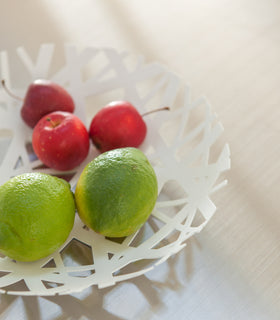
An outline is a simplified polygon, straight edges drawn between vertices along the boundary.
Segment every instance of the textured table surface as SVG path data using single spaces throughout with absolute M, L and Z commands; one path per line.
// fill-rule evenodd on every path
M 13 50 L 23 44 L 35 57 L 39 46 L 42 42 L 69 43 L 101 47 L 106 46 L 144 55 L 148 61 L 158 61 L 180 76 L 191 86 L 193 97 L 205 95 L 225 128 L 223 139 L 228 142 L 231 150 L 232 169 L 227 174 L 228 186 L 213 196 L 218 211 L 205 229 L 189 241 L 187 247 L 177 255 L 144 276 L 104 289 L 91 288 L 78 295 L 47 297 L 32 297 L 0 296 L 0 319 L 105 319 L 150 319 L 180 319 L 203 320 L 232 319 L 277 320 L 280 314 L 280 217 L 279 212 L 280 180 L 280 132 L 279 128 L 280 112 L 280 2 L 276 0 L 217 0 L 207 1 L 197 0 L 111 1 L 91 0 L 69 1 L 64 0 L 18 1 L 2 0 L 0 4 L 0 50 Z

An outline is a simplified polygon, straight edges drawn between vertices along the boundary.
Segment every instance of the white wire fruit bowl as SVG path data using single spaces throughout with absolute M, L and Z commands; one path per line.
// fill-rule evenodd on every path
M 109 239 L 86 228 L 77 215 L 73 229 L 67 240 L 61 248 L 46 258 L 33 262 L 17 262 L 5 256 L 0 257 L 0 292 L 16 295 L 61 295 L 79 292 L 93 285 L 103 288 L 144 274 L 181 250 L 191 236 L 201 231 L 217 210 L 210 196 L 228 183 L 223 177 L 223 173 L 230 168 L 230 154 L 228 145 L 220 141 L 223 129 L 206 98 L 202 96 L 192 101 L 190 94 L 190 87 L 183 83 L 179 77 L 158 63 L 145 63 L 144 58 L 110 48 L 97 48 L 93 47 L 79 48 L 66 44 L 61 55 L 53 44 L 42 44 L 39 49 L 37 58 L 33 60 L 25 48 L 19 47 L 15 53 L 0 52 L 0 76 L 17 95 L 23 97 L 29 83 L 38 78 L 49 79 L 62 85 L 71 93 L 76 105 L 75 114 L 88 126 L 94 114 L 107 103 L 114 100 L 126 100 L 134 104 L 141 113 L 163 106 L 169 106 L 171 111 L 154 113 L 145 118 L 148 130 L 146 139 L 140 148 L 146 155 L 154 168 L 158 179 L 159 193 L 155 208 L 146 224 L 133 235 L 119 239 Z M 1 87 L 0 95 L 0 185 L 13 176 L 26 172 L 39 171 L 65 178 L 71 185 L 73 190 L 85 165 L 99 154 L 92 144 L 88 157 L 80 166 L 69 172 L 58 172 L 45 167 L 34 155 L 31 145 L 32 130 L 24 124 L 20 116 L 20 103 L 11 97 Z M 27 80 L 25 88 L 17 88 L 12 79 L 10 58 L 12 54 L 23 69 Z

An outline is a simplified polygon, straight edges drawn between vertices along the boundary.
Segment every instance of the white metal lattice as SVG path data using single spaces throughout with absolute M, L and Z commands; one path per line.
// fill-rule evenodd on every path
M 80 291 L 92 285 L 96 285 L 101 288 L 141 275 L 179 251 L 185 246 L 186 240 L 194 234 L 200 232 L 214 214 L 216 208 L 210 197 L 212 193 L 225 185 L 222 173 L 230 168 L 229 148 L 227 144 L 220 145 L 217 140 L 221 136 L 223 129 L 207 100 L 203 96 L 193 101 L 190 96 L 190 87 L 183 84 L 179 78 L 158 63 L 145 63 L 143 57 L 137 57 L 109 48 L 86 48 L 79 50 L 74 46 L 65 45 L 64 52 L 65 62 L 50 76 L 50 71 L 56 53 L 54 44 L 42 44 L 35 63 L 24 48 L 18 48 L 17 55 L 31 81 L 40 78 L 48 78 L 66 87 L 73 97 L 76 105 L 75 113 L 88 126 L 92 116 L 105 104 L 113 100 L 129 100 L 143 113 L 149 109 L 168 105 L 172 109 L 168 112 L 155 113 L 145 118 L 148 129 L 148 135 L 141 148 L 148 157 L 155 169 L 159 184 L 159 197 L 155 208 L 149 220 L 137 233 L 123 239 L 108 239 L 85 228 L 77 215 L 74 227 L 65 244 L 51 256 L 32 263 L 18 263 L 6 257 L 0 258 L 0 292 L 12 294 L 29 295 L 43 295 L 66 294 Z M 0 128 L 1 148 L 0 185 L 11 177 L 25 172 L 38 171 L 64 176 L 70 182 L 73 189 L 85 165 L 98 154 L 93 145 L 86 160 L 75 170 L 65 173 L 56 172 L 41 165 L 32 152 L 31 143 L 32 131 L 20 120 L 20 102 L 13 100 L 1 87 L 0 92 Z M 26 88 L 16 89 L 10 77 L 9 55 L 5 51 L 0 53 L 0 71 L 8 86 L 17 94 L 23 96 Z

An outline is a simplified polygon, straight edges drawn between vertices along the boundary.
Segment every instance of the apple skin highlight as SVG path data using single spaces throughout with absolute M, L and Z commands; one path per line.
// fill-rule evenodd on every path
M 29 127 L 34 128 L 38 121 L 45 115 L 55 111 L 61 111 L 73 113 L 75 109 L 75 105 L 73 100 L 71 96 L 64 88 L 57 84 L 49 80 L 38 79 L 29 85 L 26 93 L 21 110 L 21 116 L 24 121 Z
M 89 137 L 87 129 L 79 118 L 75 115 L 71 113 L 58 111 L 48 114 L 40 119 L 34 128 L 32 138 L 32 145 L 35 153 L 40 160 L 47 166 L 56 170 L 63 171 L 71 170 L 83 162 L 83 160 L 87 157 L 89 150 Z
M 126 101 L 114 101 L 102 108 L 94 117 L 91 122 L 89 130 L 90 138 L 95 146 L 102 153 L 113 149 L 127 147 L 137 147 L 141 145 L 145 138 L 147 133 L 147 127 L 142 117 L 134 106 L 130 103 Z

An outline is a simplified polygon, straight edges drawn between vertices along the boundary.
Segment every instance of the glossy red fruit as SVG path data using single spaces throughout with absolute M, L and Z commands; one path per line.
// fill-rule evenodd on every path
M 87 157 L 89 150 L 89 137 L 87 129 L 79 118 L 72 113 L 57 111 L 49 114 L 40 119 L 34 128 L 32 138 L 32 145 L 35 153 L 40 160 L 47 166 L 54 169 L 62 171 L 71 170 L 77 166 Z
M 125 147 L 137 147 L 141 145 L 146 136 L 147 128 L 145 123 L 142 117 L 134 106 L 130 103 L 126 101 L 114 101 L 104 107 L 95 115 L 90 124 L 89 133 L 91 139 L 94 145 L 102 152 L 104 152 L 113 149 Z
M 64 111 L 72 113 L 75 108 L 74 102 L 71 96 L 64 88 L 57 84 L 51 81 L 47 80 L 37 79 L 29 86 L 25 96 L 23 105 L 21 109 L 21 116 L 25 123 L 32 128 L 33 128 L 40 119 L 45 115 L 55 111 Z

